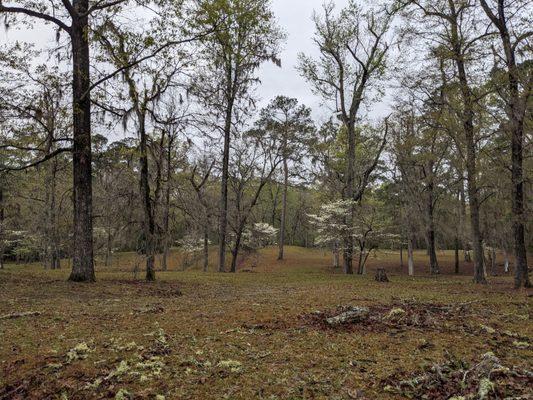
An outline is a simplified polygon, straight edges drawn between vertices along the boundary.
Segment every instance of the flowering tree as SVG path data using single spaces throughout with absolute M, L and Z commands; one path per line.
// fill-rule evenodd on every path
M 354 228 L 353 224 L 347 224 L 348 218 L 351 214 L 352 208 L 355 202 L 352 200 L 340 200 L 324 204 L 320 208 L 319 214 L 313 214 L 309 215 L 311 224 L 317 229 L 316 245 L 330 246 L 332 247 L 334 262 L 334 267 L 339 267 L 339 252 L 342 239 L 348 235 L 353 236 Z
M 340 250 L 346 250 L 342 247 L 344 242 L 342 239 L 349 235 L 357 245 L 359 254 L 358 263 L 358 273 L 363 274 L 368 256 L 372 250 L 387 241 L 394 239 L 396 235 L 389 233 L 389 225 L 387 221 L 378 214 L 375 202 L 369 201 L 362 204 L 349 200 L 341 200 L 323 204 L 320 208 L 319 214 L 309 215 L 311 222 L 316 228 L 318 235 L 316 239 L 316 244 L 331 246 L 333 250 L 334 260 L 334 266 L 339 267 L 339 254 Z M 352 210 L 355 210 L 352 221 Z
M 267 246 L 275 244 L 279 230 L 268 223 L 259 222 L 252 224 L 243 231 L 241 242 L 241 248 L 244 252 L 244 259 L 248 256 L 253 256 L 252 265 L 254 268 L 257 264 L 258 260 L 258 251 Z
M 177 242 L 183 253 L 182 267 L 184 270 L 191 265 L 199 260 L 203 252 L 204 247 L 204 243 L 202 235 L 189 234 Z

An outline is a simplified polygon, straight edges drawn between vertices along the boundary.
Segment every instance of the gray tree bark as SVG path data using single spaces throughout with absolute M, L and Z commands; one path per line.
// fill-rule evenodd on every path
M 92 167 L 91 134 L 90 65 L 88 34 L 89 28 L 87 12 L 89 5 L 89 0 L 73 0 L 72 5 L 75 11 L 72 16 L 72 24 L 70 30 L 72 44 L 73 78 L 73 183 L 74 216 L 73 255 L 72 271 L 68 280 L 82 282 L 95 282 L 93 248 L 92 191 Z
M 523 145 L 525 108 L 519 90 L 519 80 L 515 53 L 517 47 L 512 45 L 508 25 L 504 0 L 497 0 L 497 15 L 493 13 L 485 0 L 481 0 L 482 7 L 487 15 L 498 30 L 505 54 L 505 62 L 507 69 L 507 84 L 509 93 L 506 102 L 511 134 L 511 170 L 513 229 L 515 261 L 515 288 L 526 287 L 531 287 L 528 270 L 524 222 L 526 218 L 524 208 Z M 527 84 L 531 89 L 531 81 Z
M 287 208 L 288 181 L 289 172 L 288 169 L 288 164 L 286 152 L 286 141 L 285 139 L 283 154 L 283 173 L 284 177 L 282 199 L 282 208 L 280 229 L 279 246 L 278 260 L 283 260 L 284 256 L 285 234 L 286 230 Z
M 467 188 L 469 200 L 471 233 L 474 257 L 474 283 L 486 283 L 483 264 L 483 250 L 481 233 L 480 228 L 480 213 L 479 196 L 477 180 L 476 149 L 476 144 L 474 128 L 474 101 L 472 92 L 468 80 L 462 48 L 462 43 L 459 34 L 458 14 L 453 0 L 448 0 L 450 11 L 450 16 L 451 44 L 453 48 L 453 54 L 459 80 L 461 95 L 463 103 L 462 121 L 466 142 L 466 158 Z

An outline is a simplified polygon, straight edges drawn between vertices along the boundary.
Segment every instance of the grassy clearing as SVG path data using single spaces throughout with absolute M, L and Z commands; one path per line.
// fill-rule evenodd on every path
M 420 276 L 413 278 L 400 274 L 398 253 L 380 253 L 371 258 L 367 276 L 345 276 L 330 267 L 330 257 L 327 252 L 288 247 L 286 261 L 275 262 L 275 249 L 263 250 L 253 273 L 220 274 L 195 270 L 179 271 L 179 256 L 174 254 L 169 272 L 158 272 L 158 281 L 152 284 L 133 280 L 134 254 L 118 256 L 111 267 L 97 266 L 97 284 L 74 284 L 66 282 L 68 270 L 43 271 L 40 266 L 10 266 L 0 273 L 0 315 L 31 311 L 42 314 L 0 320 L 0 398 L 70 399 L 115 398 L 156 399 L 159 394 L 172 399 L 294 399 L 406 398 L 404 394 L 384 390 L 393 380 L 411 376 L 429 365 L 443 362 L 451 356 L 472 364 L 490 350 L 506 365 L 526 369 L 531 367 L 532 346 L 531 299 L 525 291 L 513 292 L 511 277 L 490 277 L 490 284 L 482 287 L 472 284 L 470 276 Z M 336 312 L 338 305 L 368 306 L 376 318 L 374 322 L 333 329 L 322 324 L 322 317 Z M 383 285 L 373 281 L 371 270 L 384 265 L 390 273 L 391 282 Z M 396 321 L 380 318 L 394 308 L 404 308 L 410 318 Z M 440 253 L 442 270 L 451 271 L 453 253 Z M 416 253 L 417 271 L 427 270 L 424 252 Z M 471 266 L 463 265 L 462 270 L 468 272 Z

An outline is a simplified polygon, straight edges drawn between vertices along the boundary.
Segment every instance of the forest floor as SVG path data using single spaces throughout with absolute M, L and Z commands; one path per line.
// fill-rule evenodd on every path
M 346 276 L 330 267 L 331 260 L 328 252 L 289 247 L 284 262 L 277 262 L 275 249 L 265 249 L 258 258 L 256 268 L 243 267 L 237 274 L 178 270 L 177 262 L 171 263 L 171 271 L 157 273 L 157 283 L 146 283 L 134 277 L 135 255 L 127 254 L 117 256 L 111 267 L 98 266 L 96 284 L 67 283 L 68 268 L 47 272 L 38 265 L 8 265 L 0 274 L 0 399 L 316 399 L 438 399 L 501 398 L 532 399 L 533 325 L 531 321 L 531 292 L 513 290 L 511 276 L 489 277 L 489 285 L 475 286 L 468 275 L 425 275 L 427 261 L 423 252 L 416 253 L 417 278 L 400 273 L 398 253 L 379 253 L 369 259 L 369 273 L 364 276 Z M 326 318 L 349 310 L 349 306 L 368 307 L 369 317 L 363 321 L 330 327 Z M 374 282 L 372 269 L 384 265 L 389 273 L 389 283 Z M 438 252 L 444 273 L 453 270 L 452 252 Z M 470 265 L 464 265 L 462 271 L 469 271 Z

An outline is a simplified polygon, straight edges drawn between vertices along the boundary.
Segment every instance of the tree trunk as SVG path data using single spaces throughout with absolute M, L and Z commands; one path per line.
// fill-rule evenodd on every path
M 355 127 L 353 123 L 347 123 L 348 143 L 347 153 L 346 174 L 346 199 L 353 201 L 354 193 L 354 179 L 355 157 Z M 344 253 L 343 251 L 344 270 L 345 274 L 353 274 L 353 258 L 354 240 L 350 229 L 344 239 Z M 353 218 L 354 210 L 352 204 L 349 216 L 348 214 L 346 223 L 348 227 L 353 227 Z
M 4 224 L 5 220 L 5 215 L 4 198 L 3 196 L 4 192 L 3 187 L 2 176 L 0 176 L 0 269 L 4 269 L 4 262 L 5 240 L 5 228 Z
M 338 241 L 335 241 L 333 245 L 333 266 L 334 268 L 338 268 L 340 266 L 339 257 L 339 246 Z
M 44 269 L 53 269 L 52 246 L 52 227 L 53 225 L 51 205 L 51 178 L 52 174 L 51 169 L 51 162 L 45 167 L 47 167 L 44 184 L 45 190 L 45 195 L 44 204 L 46 209 L 45 212 L 44 235 L 42 247 L 43 249 L 43 265 Z M 51 151 L 50 144 L 52 140 L 48 140 L 48 144 L 46 146 L 45 154 L 49 155 Z
M 403 271 L 404 264 L 403 255 L 403 243 L 400 243 L 400 266 Z
M 106 267 L 110 265 L 112 260 L 112 239 L 111 228 L 109 225 L 107 228 L 106 251 L 104 264 Z
M 463 129 L 466 141 L 466 158 L 467 188 L 469 200 L 470 214 L 471 233 L 474 257 L 474 283 L 487 283 L 484 274 L 483 251 L 482 241 L 480 227 L 480 215 L 479 196 L 477 182 L 476 145 L 474 126 L 474 108 L 473 97 L 468 80 L 462 51 L 455 5 L 452 0 L 448 0 L 452 12 L 451 29 L 452 43 L 454 54 L 454 59 L 458 74 L 462 99 L 464 108 L 462 118 Z
M 45 251 L 44 264 L 45 268 L 55 269 L 59 267 L 59 250 L 57 226 L 56 193 L 57 157 L 49 161 L 45 173 L 45 202 L 47 218 L 45 232 L 46 236 L 44 245 Z M 46 118 L 46 122 L 48 133 L 45 149 L 45 154 L 48 155 L 53 151 L 54 127 L 54 120 L 49 113 Z
M 169 246 L 168 233 L 166 233 L 163 240 L 163 251 L 161 263 L 161 267 L 163 271 L 167 271 L 168 269 L 167 262 L 169 251 Z
M 275 185 L 276 189 L 275 193 L 272 193 L 272 185 L 270 185 L 270 195 L 272 203 L 272 208 L 270 218 L 272 227 L 276 225 L 276 218 L 278 201 L 279 191 L 279 185 L 276 183 Z
M 284 256 L 285 234 L 286 226 L 287 204 L 288 182 L 288 164 L 286 156 L 286 149 L 284 149 L 283 168 L 284 180 L 283 184 L 282 203 L 282 208 L 280 230 L 279 243 L 279 247 L 278 260 L 283 260 Z M 286 142 L 283 146 L 286 147 Z
M 440 274 L 436 252 L 435 243 L 434 204 L 433 197 L 433 183 L 431 180 L 428 185 L 427 214 L 428 221 L 427 222 L 427 237 L 428 251 L 430 262 L 430 274 Z M 429 170 L 432 171 L 433 166 L 432 168 L 431 164 Z
M 204 223 L 204 227 L 203 254 L 203 268 L 204 272 L 208 272 L 209 262 L 209 216 L 206 212 L 206 215 Z
M 226 239 L 227 233 L 228 205 L 228 188 L 229 166 L 229 158 L 231 134 L 232 108 L 232 102 L 230 102 L 226 112 L 224 132 L 223 162 L 222 166 L 221 187 L 220 213 L 219 234 L 219 259 L 218 272 L 225 272 Z
M 364 266 L 366 259 L 368 255 L 365 256 L 366 241 L 360 241 L 359 244 L 359 250 L 358 265 L 357 274 L 359 275 L 363 275 L 365 271 L 364 270 Z M 371 248 L 368 253 L 366 254 L 370 254 Z
M 366 249 L 364 244 L 360 249 L 358 261 L 358 269 L 357 271 L 358 275 L 362 275 L 366 274 L 366 264 L 367 260 L 370 255 L 372 248 L 371 248 L 367 250 Z
M 463 257 L 465 262 L 471 262 L 469 240 L 467 240 L 468 235 L 466 233 L 466 200 L 464 182 L 463 177 L 463 173 L 461 172 L 460 197 L 461 210 L 460 211 L 460 223 L 461 237 L 461 241 L 463 245 Z
M 49 221 L 50 225 L 51 265 L 50 264 L 51 269 L 60 269 L 60 263 L 59 236 L 57 222 L 56 188 L 57 158 L 50 161 L 51 165 L 50 205 L 50 217 Z
M 456 235 L 454 241 L 454 248 L 455 262 L 455 266 L 454 270 L 455 274 L 459 274 L 459 267 L 460 269 L 459 260 L 459 238 L 457 234 Z
M 381 282 L 389 282 L 389 281 L 388 277 L 384 268 L 379 268 L 376 270 L 375 279 L 376 281 Z
M 504 272 L 507 273 L 509 272 L 509 256 L 508 252 L 506 248 L 504 248 Z
M 507 68 L 508 82 L 508 90 L 507 111 L 511 133 L 511 160 L 512 204 L 515 263 L 515 288 L 526 287 L 531 287 L 528 271 L 527 254 L 525 243 L 524 215 L 523 162 L 523 137 L 525 106 L 522 101 L 519 91 L 519 81 L 515 55 L 516 47 L 512 45 L 508 26 L 504 0 L 498 0 L 498 9 L 497 16 L 492 13 L 485 0 L 481 0 L 481 4 L 486 13 L 498 29 L 505 54 L 505 60 Z M 525 100 L 529 97 L 527 93 Z
M 166 176 L 165 199 L 163 221 L 163 233 L 164 237 L 163 244 L 162 270 L 165 271 L 168 269 L 167 262 L 169 250 L 169 232 L 170 210 L 170 185 L 171 177 L 172 145 L 173 141 L 169 133 L 168 139 L 168 143 L 166 165 Z
M 524 208 L 523 145 L 523 139 L 524 117 L 521 108 L 518 87 L 517 70 L 515 58 L 511 46 L 508 32 L 502 32 L 502 39 L 506 53 L 509 81 L 509 92 L 508 113 L 510 118 L 510 122 L 512 138 L 511 144 L 512 160 L 511 168 L 513 229 L 515 260 L 515 288 L 526 287 L 531 287 L 528 271 L 527 254 L 525 243 L 525 232 L 524 221 L 526 220 Z
M 92 206 L 92 173 L 91 130 L 90 72 L 90 65 L 88 35 L 89 28 L 87 15 L 83 16 L 88 11 L 89 0 L 74 0 L 72 4 L 77 13 L 72 18 L 71 34 L 72 46 L 73 72 L 73 190 L 74 209 L 73 260 L 72 269 L 69 280 L 83 282 L 95 282 L 93 251 Z
M 146 274 L 146 281 L 155 281 L 155 270 L 154 265 L 155 259 L 154 238 L 155 228 L 152 204 L 150 197 L 150 193 L 148 163 L 147 138 L 144 116 L 141 111 L 138 116 L 139 120 L 139 126 L 140 142 L 139 146 L 140 154 L 140 191 L 143 209 L 143 230 L 145 238 Z
M 235 245 L 232 251 L 231 269 L 229 270 L 233 273 L 235 273 L 237 269 L 237 263 L 240 247 L 242 236 L 242 229 L 239 229 L 239 230 L 236 235 Z
M 408 275 L 410 276 L 414 276 L 414 268 L 413 249 L 413 239 L 411 235 L 408 239 Z
M 496 251 L 494 247 L 493 247 L 490 249 L 491 253 L 491 272 L 493 276 L 496 276 L 497 274 L 497 270 L 496 255 Z

